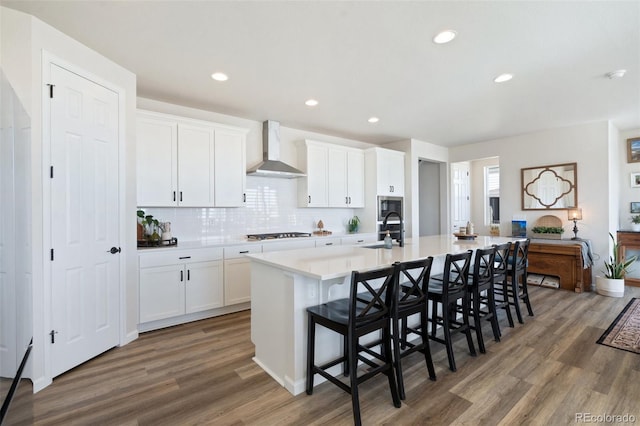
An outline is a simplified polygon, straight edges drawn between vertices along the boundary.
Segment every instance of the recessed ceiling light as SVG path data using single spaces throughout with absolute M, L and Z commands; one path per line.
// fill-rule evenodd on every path
M 313 99 L 309 99 L 305 101 L 305 105 L 310 106 L 310 107 L 317 106 L 319 102 L 317 100 Z
M 370 117 L 368 120 L 369 123 L 377 123 L 379 120 L 379 118 L 377 117 Z
M 499 83 L 505 82 L 511 80 L 513 77 L 513 75 L 508 73 L 505 73 L 498 76 L 494 79 L 494 82 Z
M 625 75 L 626 71 L 625 69 L 621 69 L 619 70 L 613 71 L 606 74 L 606 78 L 607 77 L 610 79 L 618 78 L 622 78 Z
M 217 81 L 226 81 L 228 80 L 228 76 L 225 74 L 221 72 L 216 72 L 211 75 L 211 78 Z
M 439 33 L 433 38 L 433 42 L 437 44 L 443 44 L 447 43 L 451 41 L 455 38 L 457 34 L 456 31 L 452 30 L 446 30 Z

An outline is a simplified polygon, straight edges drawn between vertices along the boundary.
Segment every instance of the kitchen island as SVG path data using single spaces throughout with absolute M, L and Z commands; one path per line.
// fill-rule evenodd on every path
M 500 237 L 480 236 L 473 240 L 457 240 L 452 234 L 423 237 L 405 242 L 404 248 L 394 245 L 392 249 L 372 248 L 361 246 L 335 246 L 247 255 L 251 262 L 251 339 L 255 346 L 255 362 L 290 392 L 294 395 L 302 393 L 305 388 L 306 371 L 307 307 L 348 296 L 350 275 L 353 270 L 369 270 L 388 266 L 397 261 L 402 262 L 434 256 L 432 274 L 442 270 L 446 253 L 458 253 L 516 240 L 516 237 Z M 316 332 L 316 359 L 318 363 L 337 357 L 342 353 L 342 340 L 338 336 L 319 326 Z M 335 373 L 340 373 L 337 365 Z

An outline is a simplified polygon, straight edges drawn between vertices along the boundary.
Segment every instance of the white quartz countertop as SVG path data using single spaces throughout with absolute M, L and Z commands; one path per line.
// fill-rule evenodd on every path
M 250 240 L 244 236 L 238 237 L 229 237 L 209 238 L 201 240 L 191 241 L 183 241 L 178 238 L 178 244 L 173 246 L 168 246 L 138 247 L 138 253 L 142 253 L 174 250 L 208 248 L 214 248 L 235 246 L 242 245 L 253 245 L 270 244 L 279 242 L 290 241 L 317 240 L 323 240 L 335 238 L 340 238 L 364 236 L 374 235 L 374 233 L 358 233 L 354 234 L 344 233 L 334 233 L 334 234 L 323 236 L 313 235 L 309 237 L 288 238 L 257 240 Z
M 454 235 L 439 235 L 407 240 L 402 248 L 395 244 L 392 249 L 378 248 L 374 249 L 363 246 L 331 246 L 306 249 L 255 254 L 249 254 L 245 256 L 253 261 L 277 267 L 290 272 L 297 273 L 319 280 L 326 280 L 348 276 L 354 270 L 368 270 L 388 266 L 397 261 L 401 262 L 420 259 L 431 256 L 435 257 L 488 247 L 492 245 L 518 240 L 519 238 L 513 237 L 478 236 L 475 240 L 458 240 Z

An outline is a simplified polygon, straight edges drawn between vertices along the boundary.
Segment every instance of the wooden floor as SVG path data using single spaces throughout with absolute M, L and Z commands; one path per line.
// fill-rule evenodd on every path
M 640 355 L 598 345 L 596 341 L 632 297 L 640 297 L 640 288 L 627 287 L 624 299 L 609 298 L 590 293 L 578 294 L 567 291 L 534 287 L 530 290 L 536 317 L 525 317 L 525 324 L 509 329 L 502 318 L 503 338 L 498 344 L 490 338 L 490 327 L 486 327 L 487 353 L 473 358 L 466 353 L 464 341 L 458 340 L 456 355 L 459 370 L 454 373 L 447 369 L 446 354 L 441 345 L 432 342 L 438 378 L 436 382 L 429 381 L 423 359 L 418 353 L 408 357 L 404 363 L 407 398 L 399 409 L 393 407 L 384 376 L 362 385 L 361 400 L 364 424 L 428 425 L 560 425 L 576 423 L 577 412 L 595 415 L 632 415 L 640 422 Z M 133 343 L 110 351 L 55 379 L 52 385 L 33 395 L 29 386 L 20 386 L 19 395 L 12 405 L 6 424 L 167 425 L 211 424 L 222 425 L 353 424 L 350 396 L 328 382 L 317 386 L 313 396 L 292 396 L 252 362 L 253 346 L 250 340 L 250 311 L 225 316 L 143 334 Z

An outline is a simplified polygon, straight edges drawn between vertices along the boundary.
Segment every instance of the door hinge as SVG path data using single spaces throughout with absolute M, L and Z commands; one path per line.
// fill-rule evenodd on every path
M 50 166 L 50 178 L 53 178 L 54 176 L 54 167 L 52 166 Z
M 51 344 L 54 344 L 55 342 L 55 334 L 59 333 L 58 332 L 54 330 L 51 330 L 49 334 L 51 338 Z
M 54 261 L 54 250 L 52 247 L 50 250 L 50 260 L 53 261 Z
M 49 94 L 50 98 L 52 98 L 54 97 L 54 93 L 53 95 L 55 85 L 53 84 L 47 84 L 48 87 L 49 85 Z

